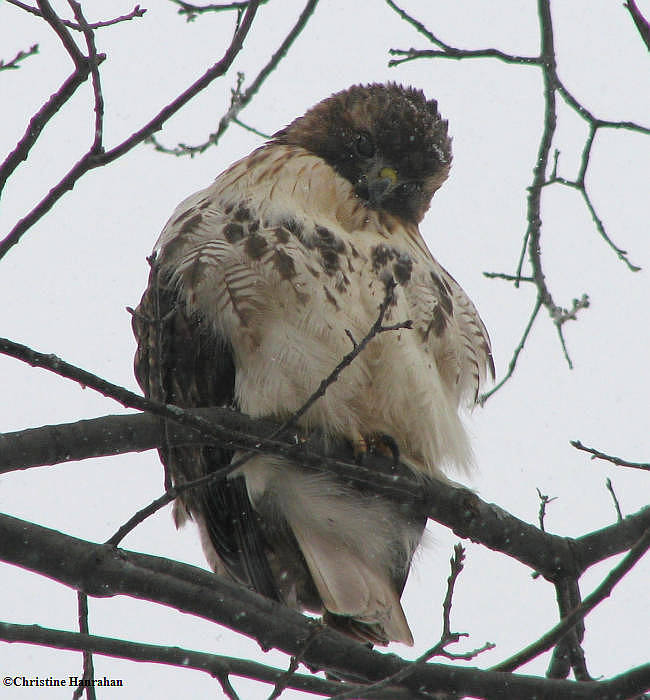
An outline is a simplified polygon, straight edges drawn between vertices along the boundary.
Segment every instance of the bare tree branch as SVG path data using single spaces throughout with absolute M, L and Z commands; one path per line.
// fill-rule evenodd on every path
M 638 31 L 648 50 L 650 50 L 650 25 L 637 7 L 635 0 L 628 0 L 623 4 L 629 12 L 636 26 Z
M 498 277 L 512 281 L 518 286 L 521 281 L 533 281 L 537 288 L 538 293 L 528 326 L 514 354 L 506 374 L 493 389 L 479 397 L 482 404 L 512 378 L 518 356 L 526 342 L 531 325 L 542 305 L 546 308 L 557 332 L 563 354 L 570 369 L 572 365 L 564 334 L 564 324 L 570 320 L 576 320 L 578 311 L 589 307 L 588 294 L 582 294 L 573 301 L 571 307 L 565 308 L 554 301 L 542 264 L 541 245 L 542 224 L 541 213 L 542 189 L 548 185 L 556 183 L 572 187 L 580 192 L 599 234 L 631 271 L 639 271 L 639 267 L 630 262 L 626 251 L 614 244 L 596 210 L 586 188 L 585 177 L 595 136 L 599 128 L 620 128 L 650 135 L 650 129 L 632 122 L 616 122 L 599 119 L 574 98 L 558 77 L 554 46 L 554 33 L 549 0 L 537 0 L 541 49 L 539 56 L 521 56 L 508 54 L 493 48 L 474 50 L 459 49 L 445 42 L 391 0 L 386 0 L 387 4 L 405 21 L 438 48 L 431 50 L 410 50 L 391 49 L 389 54 L 401 57 L 389 61 L 389 66 L 395 66 L 408 61 L 421 58 L 445 58 L 450 59 L 495 58 L 507 63 L 530 66 L 541 70 L 544 84 L 544 104 L 543 127 L 533 171 L 533 180 L 528 189 L 527 228 L 515 274 L 485 273 L 489 277 Z M 556 97 L 557 93 L 589 124 L 589 134 L 585 142 L 578 177 L 573 181 L 557 176 L 557 151 L 553 173 L 548 180 L 546 175 L 557 121 Z M 532 269 L 532 277 L 522 276 L 522 270 L 526 257 Z M 627 6 L 637 22 L 633 7 Z
M 187 22 L 193 21 L 198 15 L 209 13 L 214 13 L 226 11 L 236 11 L 240 13 L 244 11 L 249 5 L 248 0 L 243 0 L 239 2 L 233 2 L 222 4 L 197 5 L 181 0 L 172 0 L 170 1 L 179 6 L 178 14 L 187 16 Z M 269 0 L 260 0 L 260 5 L 265 4 Z
M 101 21 L 89 24 L 88 27 L 92 30 L 98 29 L 114 25 L 123 22 L 132 20 L 143 16 L 148 11 L 137 4 L 132 11 L 124 15 L 108 20 Z M 9 3 L 29 13 L 39 17 L 44 17 L 41 10 L 19 0 L 5 0 Z M 79 31 L 83 31 L 82 26 L 68 20 L 62 19 L 61 22 L 68 28 Z
M 650 527 L 641 537 L 622 561 L 617 566 L 613 568 L 597 588 L 577 607 L 560 622 L 533 644 L 510 658 L 493 667 L 492 670 L 511 671 L 526 663 L 552 647 L 559 640 L 575 625 L 584 619 L 587 614 L 601 602 L 610 595 L 615 586 L 633 567 L 646 552 L 650 546 Z M 650 663 L 647 671 L 650 675 Z
M 0 260 L 19 241 L 23 234 L 50 210 L 66 192 L 72 189 L 77 181 L 88 171 L 105 165 L 122 156 L 162 127 L 164 123 L 188 102 L 217 78 L 224 75 L 241 49 L 256 13 L 259 0 L 251 0 L 241 23 L 234 35 L 230 45 L 220 60 L 141 128 L 115 147 L 100 153 L 94 153 L 91 148 L 33 209 L 20 220 L 0 243 Z M 0 190 L 17 165 L 26 158 L 31 147 L 47 122 L 68 100 L 80 84 L 86 79 L 92 68 L 89 61 L 79 52 L 79 64 L 75 72 L 33 118 L 24 137 L 0 169 Z M 62 23 L 56 16 L 50 20 L 56 32 L 62 39 L 68 36 Z M 48 8 L 47 0 L 40 0 L 42 4 L 41 11 Z
M 266 133 L 259 130 L 245 123 L 235 116 L 231 121 L 236 124 L 245 130 L 250 132 L 266 140 L 272 138 L 272 134 Z
M 591 681 L 581 646 L 585 615 L 606 596 L 649 546 L 650 506 L 624 520 L 610 484 L 620 522 L 575 539 L 544 533 L 543 507 L 551 500 L 540 493 L 540 531 L 465 490 L 427 480 L 415 481 L 407 468 L 372 454 L 364 467 L 355 464 L 349 446 L 324 446 L 317 436 L 302 436 L 294 427 L 296 420 L 324 393 L 376 333 L 409 327 L 407 323 L 383 326 L 384 305 L 371 332 L 359 343 L 350 335 L 353 347 L 296 416 L 280 426 L 220 409 L 188 411 L 146 399 L 57 358 L 0 338 L 0 351 L 79 382 L 151 415 L 105 417 L 69 426 L 54 426 L 0 436 L 0 473 L 48 463 L 174 444 L 217 444 L 281 455 L 308 468 L 331 470 L 343 479 L 365 484 L 448 526 L 459 535 L 506 554 L 538 571 L 555 585 L 562 621 L 535 644 L 502 664 L 522 663 L 555 645 L 547 680 L 504 673 L 466 670 L 425 662 L 436 653 L 451 659 L 471 658 L 491 645 L 463 654 L 453 654 L 444 648 L 464 635 L 451 631 L 450 613 L 454 585 L 463 565 L 462 547 L 457 545 L 443 608 L 443 629 L 440 641 L 411 664 L 379 655 L 357 656 L 330 631 L 283 609 L 242 596 L 240 590 L 218 588 L 219 577 L 203 578 L 189 569 L 156 558 L 134 559 L 138 555 L 69 538 L 57 541 L 47 529 L 0 515 L 0 551 L 6 560 L 52 577 L 78 590 L 80 635 L 43 629 L 33 642 L 84 650 L 84 676 L 92 677 L 92 651 L 131 643 L 89 635 L 86 595 L 131 595 L 186 610 L 187 599 L 207 596 L 205 603 L 190 604 L 187 612 L 216 620 L 234 620 L 233 611 L 252 610 L 255 621 L 242 631 L 266 646 L 277 646 L 293 656 L 286 671 L 246 665 L 246 673 L 236 673 L 237 661 L 203 654 L 194 658 L 218 681 L 226 697 L 237 698 L 230 676 L 241 675 L 275 684 L 271 697 L 277 697 L 287 688 L 297 688 L 337 697 L 424 698 L 433 693 L 511 698 L 544 697 L 630 697 L 650 687 L 650 666 L 634 669 L 611 681 Z M 539 57 L 517 56 L 494 49 L 465 50 L 448 45 L 391 1 L 386 1 L 398 14 L 438 48 L 428 51 L 390 51 L 397 57 L 390 66 L 425 56 L 457 59 L 488 58 L 541 68 L 545 83 L 545 123 L 528 200 L 528 226 L 516 274 L 484 273 L 490 277 L 535 284 L 538 292 L 534 308 L 504 379 L 480 400 L 484 401 L 511 376 L 542 305 L 556 327 L 565 356 L 570 364 L 562 327 L 590 303 L 584 294 L 565 307 L 554 302 L 542 268 L 540 211 L 543 188 L 556 183 L 579 191 L 599 234 L 631 271 L 639 270 L 609 235 L 584 185 L 598 129 L 613 128 L 648 134 L 650 129 L 632 122 L 600 120 L 574 98 L 557 76 L 549 2 L 538 0 L 542 46 Z M 205 11 L 237 11 L 238 28 L 224 58 L 137 132 L 106 153 L 103 146 L 104 108 L 99 67 L 105 56 L 97 52 L 93 30 L 144 15 L 138 6 L 126 16 L 89 24 L 76 0 L 68 0 L 76 22 L 61 19 L 47 0 L 37 0 L 39 9 L 11 0 L 13 4 L 46 20 L 75 64 L 75 71 L 31 119 L 30 127 L 0 168 L 0 190 L 22 161 L 26 160 L 44 127 L 90 75 L 95 113 L 94 139 L 85 155 L 0 244 L 0 257 L 89 170 L 107 164 L 151 136 L 177 110 L 230 66 L 262 0 L 199 7 L 177 0 L 188 20 Z M 577 174 L 573 180 L 558 174 L 559 151 L 555 151 L 551 176 L 547 176 L 554 133 L 557 93 L 590 126 Z M 237 118 L 305 25 L 318 0 L 310 0 L 290 34 L 247 90 L 242 90 L 243 74 L 239 74 L 231 106 L 206 144 L 180 147 L 190 154 L 204 150 L 233 122 L 261 136 L 269 138 Z M 582 573 L 596 561 L 631 550 L 584 603 L 577 584 Z M 172 488 L 138 512 L 108 542 L 115 545 L 144 518 L 175 498 L 180 490 Z M 361 683 L 337 683 L 299 675 L 296 670 L 303 660 L 315 669 L 323 668 L 348 678 L 354 673 Z M 176 663 L 182 650 L 149 646 L 144 653 L 163 663 Z M 628 463 L 573 443 L 575 447 L 621 465 L 649 469 L 650 465 Z M 1 634 L 30 637 L 27 627 L 0 625 Z M 0 70 L 15 68 L 36 46 L 5 64 L 0 61 Z M 119 646 L 127 659 L 146 645 Z M 223 599 L 217 615 L 209 592 L 216 590 Z M 632 0 L 626 6 L 636 22 L 638 9 Z M 526 254 L 533 274 L 521 274 Z M 572 670 L 579 684 L 564 680 Z M 207 478 L 224 478 L 228 469 Z M 82 52 L 74 36 L 86 42 Z M 182 486 L 192 489 L 199 481 Z
M 81 65 L 77 65 L 75 70 L 64 82 L 61 86 L 47 101 L 30 120 L 26 131 L 14 149 L 7 157 L 0 167 L 0 195 L 7 181 L 22 161 L 26 160 L 30 152 L 46 125 L 62 107 L 73 95 L 81 84 L 86 80 L 91 70 L 91 66 L 89 62 L 82 61 Z M 0 259 L 4 254 L 5 241 L 0 242 Z
M 38 54 L 39 50 L 39 44 L 34 44 L 26 51 L 19 51 L 14 58 L 6 62 L 0 58 L 0 71 L 7 70 L 17 70 L 20 66 L 20 62 L 29 57 Z
M 537 488 L 537 491 L 540 502 L 538 517 L 539 526 L 542 531 L 545 532 L 545 523 L 546 509 L 547 505 L 557 499 L 557 497 L 551 497 L 547 495 L 543 494 L 539 488 Z
M 454 590 L 458 578 L 464 567 L 465 549 L 462 544 L 458 543 L 454 546 L 454 553 L 450 561 L 451 572 L 447 580 L 447 587 L 443 605 L 443 627 L 440 640 L 421 657 L 422 662 L 439 655 L 452 660 L 471 660 L 485 651 L 495 648 L 495 644 L 487 641 L 482 647 L 466 652 L 450 652 L 446 647 L 450 644 L 456 643 L 463 637 L 469 637 L 468 633 L 459 633 L 451 631 L 451 613 Z
M 478 399 L 479 405 L 483 406 L 487 400 L 505 384 L 512 376 L 516 368 L 519 356 L 523 350 L 536 318 L 542 305 L 542 300 L 540 295 L 538 294 L 536 301 L 529 319 L 521 338 L 514 351 L 506 372 L 499 382 L 493 386 L 490 390 L 480 395 Z
M 267 700 L 275 700 L 280 697 L 284 690 L 290 686 L 291 680 L 295 675 L 300 664 L 303 660 L 306 652 L 309 646 L 317 635 L 321 633 L 324 628 L 322 624 L 315 623 L 309 636 L 305 639 L 299 654 L 291 656 L 289 666 L 286 672 L 276 682 L 272 691 Z
M 104 152 L 103 143 L 104 102 L 99 71 L 99 66 L 100 58 L 97 52 L 93 31 L 83 15 L 81 4 L 73 0 L 68 1 L 83 32 L 85 39 L 88 52 L 88 60 L 90 64 L 94 99 L 95 123 L 95 132 L 93 142 L 90 148 L 90 153 L 97 154 Z
M 69 55 L 76 67 L 79 68 L 87 62 L 87 58 L 83 55 L 64 23 L 52 7 L 49 0 L 37 0 L 41 16 L 51 27 L 58 36 L 66 51 Z
M 141 413 L 136 415 L 112 415 L 65 424 L 48 426 L 9 433 L 0 433 L 0 474 L 34 467 L 51 465 L 97 457 L 145 451 L 165 445 L 160 418 L 148 413 Z M 228 408 L 213 407 L 188 411 L 222 427 L 222 441 L 230 441 L 252 450 L 258 442 L 277 428 L 277 424 L 249 418 Z M 170 421 L 169 444 L 176 446 L 192 444 L 205 444 L 215 440 L 196 429 Z M 296 431 L 290 431 L 285 435 L 281 435 L 287 456 L 290 451 L 287 447 L 296 444 Z M 239 441 L 237 434 L 247 434 L 245 445 Z M 279 454 L 282 445 L 278 441 L 276 446 Z
M 584 620 L 580 619 L 555 645 L 546 676 L 552 678 L 568 678 L 572 670 L 576 680 L 583 681 L 593 680 L 587 670 L 585 656 L 582 646 L 585 630 Z M 582 604 L 578 576 L 567 575 L 555 582 L 556 598 L 561 620 L 563 620 Z
M 499 50 L 492 48 L 476 50 L 470 50 L 455 48 L 444 42 L 427 29 L 424 25 L 398 6 L 393 0 L 386 0 L 386 2 L 396 13 L 430 41 L 440 47 L 440 51 L 428 50 L 419 51 L 415 49 L 404 50 L 396 49 L 390 49 L 389 54 L 403 57 L 403 58 L 392 60 L 387 64 L 391 67 L 419 58 L 436 57 L 455 59 L 474 58 L 496 58 L 507 63 L 526 64 L 540 64 L 540 57 L 517 56 L 505 53 Z
M 192 146 L 179 143 L 176 147 L 168 148 L 152 135 L 147 140 L 157 151 L 167 154 L 178 156 L 203 154 L 210 147 L 217 145 L 222 135 L 228 128 L 231 122 L 237 122 L 238 115 L 250 102 L 257 93 L 265 81 L 285 56 L 293 43 L 303 30 L 314 11 L 319 0 L 308 0 L 298 19 L 282 43 L 248 88 L 242 93 L 241 88 L 244 78 L 243 73 L 238 73 L 237 87 L 232 92 L 231 103 L 230 107 L 220 120 L 216 131 L 210 134 L 205 142 L 199 145 Z M 229 6 L 218 6 L 219 9 L 233 9 Z M 255 131 L 246 126 L 239 124 L 245 128 Z M 187 3 L 178 3 L 184 6 Z
M 301 463 L 304 467 L 326 469 L 344 478 L 425 509 L 429 508 L 430 516 L 465 537 L 501 552 L 512 555 L 532 568 L 545 571 L 548 577 L 583 571 L 594 563 L 628 549 L 650 523 L 650 507 L 624 519 L 620 526 L 611 526 L 574 540 L 542 532 L 472 494 L 444 483 L 414 481 L 402 472 L 396 472 L 393 460 L 376 455 L 369 455 L 365 466 L 354 463 L 350 445 L 326 446 L 315 439 L 290 431 L 270 441 L 267 436 L 277 431 L 277 424 L 247 417 L 230 409 L 216 408 L 188 411 L 214 423 L 220 437 L 218 443 L 233 445 L 241 449 L 255 449 L 276 454 Z M 166 439 L 159 420 L 154 415 L 140 414 L 98 418 L 62 426 L 54 426 L 0 435 L 0 473 L 13 470 L 23 459 L 37 466 L 123 452 L 153 449 L 164 444 Z M 215 437 L 188 427 L 171 425 L 172 429 L 168 437 L 171 445 L 204 444 L 216 441 Z M 28 451 L 36 445 L 40 445 L 35 454 Z
M 640 267 L 632 263 L 627 256 L 627 251 L 616 245 L 607 233 L 603 222 L 598 215 L 586 187 L 585 178 L 596 133 L 599 127 L 595 119 L 591 115 L 584 117 L 589 123 L 589 135 L 584 146 L 578 175 L 574 181 L 557 175 L 559 151 L 555 150 L 553 172 L 544 185 L 559 184 L 577 190 L 581 195 L 599 234 L 607 244 L 626 265 L 630 271 L 635 272 L 640 271 Z
M 566 358 L 571 366 L 563 335 L 562 325 L 569 318 L 555 302 L 547 285 L 541 258 L 541 235 L 542 229 L 541 206 L 541 194 L 545 182 L 550 152 L 556 128 L 557 118 L 555 88 L 554 78 L 556 74 L 556 67 L 553 30 L 550 6 L 547 0 L 538 0 L 537 4 L 540 26 L 540 36 L 541 46 L 540 57 L 543 66 L 544 96 L 544 124 L 533 171 L 533 181 L 528 189 L 527 208 L 528 225 L 524 239 L 524 245 L 527 249 L 532 271 L 539 294 L 538 300 L 546 307 L 556 326 Z M 517 270 L 516 275 L 521 275 L 521 260 Z
M 569 443 L 575 448 L 592 454 L 591 460 L 601 459 L 612 463 L 621 466 L 645 470 L 650 470 L 650 463 L 644 462 L 631 462 L 619 457 L 606 454 L 594 448 L 588 447 L 582 444 L 580 440 L 573 440 Z
M 159 603 L 224 625 L 256 639 L 265 649 L 277 648 L 292 656 L 298 654 L 311 631 L 313 622 L 304 616 L 218 576 L 188 565 L 104 545 L 95 545 L 7 515 L 0 515 L 0 559 L 43 574 L 77 590 L 82 590 L 92 596 L 124 595 Z M 645 690 L 650 682 L 650 663 L 608 681 L 577 683 L 573 681 L 544 679 L 521 675 L 438 664 L 408 663 L 393 654 L 379 654 L 331 629 L 323 628 L 305 651 L 305 664 L 336 674 L 353 674 L 369 683 L 378 681 L 413 665 L 413 669 L 401 682 L 402 687 L 417 692 L 437 692 L 442 690 L 482 698 L 500 697 L 521 700 L 539 698 L 541 691 L 558 700 L 572 698 L 592 700 L 596 691 L 609 698 L 623 687 L 631 691 L 626 697 Z M 638 559 L 643 541 L 639 541 L 633 550 Z
M 90 685 L 78 685 L 73 694 L 73 700 L 78 700 L 82 695 L 85 689 L 88 700 L 96 700 L 96 696 L 93 683 L 94 675 L 94 669 L 92 652 L 88 649 L 83 649 L 83 668 L 82 679 L 86 681 L 90 681 Z M 88 614 L 88 598 L 85 592 L 77 591 L 79 632 L 83 635 L 89 635 Z
M 516 287 L 522 282 L 527 282 L 534 283 L 534 278 L 530 277 L 522 276 L 518 276 L 506 273 L 498 272 L 489 272 L 485 271 L 487 272 L 483 272 L 483 276 L 490 279 L 500 279 L 516 283 Z
M 184 669 L 191 669 L 206 672 L 213 676 L 230 674 L 267 683 L 276 683 L 284 674 L 283 670 L 248 660 L 196 651 L 184 648 L 154 645 L 42 627 L 37 625 L 24 625 L 0 622 L 0 639 L 9 642 L 31 644 L 69 650 L 89 650 L 96 654 L 142 662 L 160 663 Z M 315 694 L 329 695 L 337 692 L 337 683 L 324 680 L 313 675 L 293 674 L 287 687 Z M 390 700 L 393 696 L 388 693 L 382 693 L 375 697 Z M 397 689 L 393 689 L 406 700 L 407 696 Z
M 610 478 L 608 477 L 606 480 L 606 489 L 610 492 L 616 512 L 617 516 L 617 521 L 622 523 L 623 517 L 618 499 L 615 492 Z
M 394 300 L 395 280 L 391 277 L 386 284 L 385 296 L 379 307 L 379 312 L 377 318 L 365 336 L 357 343 L 350 333 L 346 331 L 353 344 L 353 349 L 343 357 L 330 374 L 322 380 L 317 388 L 303 405 L 278 429 L 278 433 L 295 426 L 298 421 L 326 392 L 329 386 L 337 381 L 342 371 L 349 366 L 375 336 L 383 333 L 403 329 L 410 329 L 414 326 L 411 320 L 406 320 L 390 326 L 384 326 L 383 322 L 387 309 Z
M 420 507 L 434 519 L 449 526 L 461 537 L 467 537 L 499 551 L 507 551 L 510 555 L 537 570 L 550 580 L 556 579 L 561 567 L 570 572 L 581 571 L 593 562 L 593 551 L 613 553 L 609 540 L 598 549 L 582 552 L 580 546 L 569 548 L 565 539 L 558 537 L 541 542 L 539 538 L 551 536 L 511 516 L 509 522 L 513 529 L 498 522 L 504 511 L 483 503 L 471 492 L 430 481 L 423 482 L 414 490 L 412 480 L 397 473 L 389 474 L 373 473 L 365 479 L 379 492 L 410 494 L 414 508 Z M 72 379 L 118 401 L 127 407 L 144 410 L 194 429 L 220 443 L 255 450 L 275 451 L 278 441 L 265 439 L 253 442 L 249 435 L 233 430 L 226 430 L 193 412 L 147 399 L 70 364 L 55 356 L 37 352 L 25 346 L 0 338 L 0 352 Z M 293 458 L 305 466 L 325 468 L 334 467 L 338 473 L 358 478 L 359 473 L 348 463 L 335 460 L 325 460 L 318 454 L 311 454 L 301 446 L 296 446 L 297 454 Z M 204 480 L 197 480 L 172 489 L 154 503 L 166 503 L 173 499 L 180 488 L 192 488 Z M 625 529 L 626 537 L 636 539 L 634 530 Z M 619 546 L 627 539 L 609 538 Z M 220 474 L 216 473 L 206 478 L 218 478 Z M 581 558 L 578 566 L 575 558 L 579 554 Z M 620 527 L 631 521 L 627 517 Z M 627 549 L 625 545 L 619 551 Z
M 391 68 L 413 60 L 421 58 L 444 58 L 456 60 L 478 58 L 494 58 L 507 63 L 523 65 L 535 65 L 539 63 L 539 58 L 533 57 L 511 55 L 493 48 L 474 50 L 458 49 L 451 47 L 439 50 L 417 50 L 412 48 L 407 50 L 393 49 L 388 50 L 390 55 L 399 56 L 403 58 L 394 59 L 390 60 L 388 64 Z

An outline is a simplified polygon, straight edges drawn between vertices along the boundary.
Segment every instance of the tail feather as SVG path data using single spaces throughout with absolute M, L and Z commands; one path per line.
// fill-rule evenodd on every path
M 400 642 L 412 646 L 413 638 L 388 570 L 379 572 L 358 552 L 352 550 L 337 538 L 295 528 L 294 533 L 326 610 L 337 617 L 347 617 L 360 624 L 354 626 L 359 636 L 375 643 Z

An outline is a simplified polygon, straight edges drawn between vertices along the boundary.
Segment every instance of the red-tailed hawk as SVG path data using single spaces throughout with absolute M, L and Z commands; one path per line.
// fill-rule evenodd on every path
M 351 347 L 350 337 L 362 339 L 375 321 L 388 284 L 397 283 L 385 319 L 393 323 L 412 319 L 413 328 L 379 334 L 298 422 L 301 428 L 363 447 L 379 436 L 389 436 L 399 448 L 400 459 L 417 473 L 441 478 L 444 465 L 468 463 L 471 449 L 458 413 L 461 404 L 472 405 L 488 371 L 494 373 L 488 336 L 472 302 L 426 247 L 418 228 L 433 195 L 448 176 L 452 146 L 435 101 L 428 101 L 421 91 L 393 84 L 352 87 L 321 102 L 249 155 L 225 170 L 211 186 L 187 198 L 174 212 L 158 240 L 150 280 L 133 323 L 138 343 L 135 374 L 146 395 L 187 408 L 228 404 L 249 415 L 283 421 L 303 405 Z M 354 636 L 377 643 L 414 641 L 399 600 L 425 523 L 399 504 L 272 455 L 255 455 L 220 482 L 186 492 L 175 508 L 178 525 L 189 516 L 197 522 L 207 557 L 217 574 L 227 575 L 269 597 L 304 610 L 323 612 L 326 620 Z M 164 448 L 160 454 L 177 484 L 229 465 L 233 451 L 214 446 Z

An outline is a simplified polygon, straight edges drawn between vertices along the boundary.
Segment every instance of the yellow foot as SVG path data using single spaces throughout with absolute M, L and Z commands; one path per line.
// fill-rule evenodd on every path
M 399 463 L 400 453 L 399 448 L 395 440 L 390 435 L 377 433 L 366 436 L 356 433 L 350 439 L 352 446 L 355 460 L 358 464 L 362 464 L 365 460 L 368 453 L 375 454 L 383 457 L 392 458 L 395 465 Z
M 360 433 L 356 432 L 352 437 L 350 441 L 352 445 L 355 462 L 359 465 L 363 463 L 368 452 L 368 444 L 365 438 Z

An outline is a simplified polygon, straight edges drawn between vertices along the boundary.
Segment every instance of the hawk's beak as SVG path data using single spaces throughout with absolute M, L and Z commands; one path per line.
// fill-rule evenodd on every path
M 394 169 L 387 167 L 383 167 L 377 172 L 371 172 L 360 180 L 356 189 L 357 194 L 374 208 L 378 208 L 387 192 L 393 187 L 397 180 L 397 174 Z

